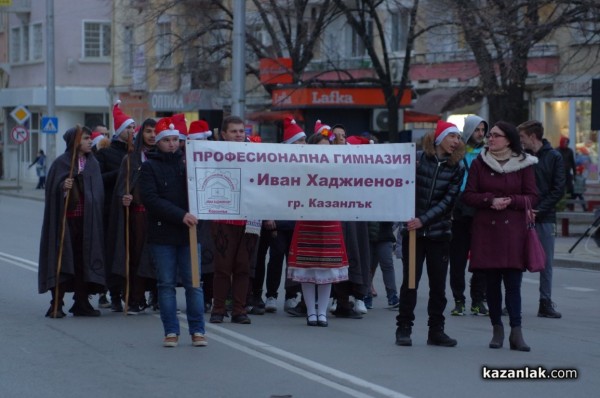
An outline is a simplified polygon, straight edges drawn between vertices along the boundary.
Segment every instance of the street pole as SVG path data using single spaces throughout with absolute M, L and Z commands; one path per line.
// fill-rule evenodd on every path
M 46 0 L 46 68 L 47 80 L 46 84 L 47 88 L 47 116 L 51 117 L 55 116 L 55 68 L 54 37 L 54 0 Z M 56 134 L 50 134 L 46 133 L 46 148 L 48 163 L 51 163 L 56 157 Z
M 233 25 L 233 42 L 232 65 L 232 114 L 244 118 L 245 114 L 245 0 L 234 0 Z

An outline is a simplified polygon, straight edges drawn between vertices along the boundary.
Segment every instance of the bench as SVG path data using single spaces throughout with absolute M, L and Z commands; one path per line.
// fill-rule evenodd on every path
M 561 225 L 561 235 L 565 237 L 569 236 L 569 223 L 571 222 L 579 224 L 584 224 L 588 225 L 592 224 L 595 219 L 595 213 L 591 212 L 562 211 L 556 213 L 557 221 L 559 221 Z

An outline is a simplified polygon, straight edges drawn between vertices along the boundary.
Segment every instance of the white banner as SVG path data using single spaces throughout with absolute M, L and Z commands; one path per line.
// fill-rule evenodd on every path
M 200 219 L 324 220 L 355 221 L 406 221 L 414 217 L 415 187 L 415 143 L 401 144 L 350 145 L 302 145 L 190 140 L 186 144 L 186 163 L 190 212 Z

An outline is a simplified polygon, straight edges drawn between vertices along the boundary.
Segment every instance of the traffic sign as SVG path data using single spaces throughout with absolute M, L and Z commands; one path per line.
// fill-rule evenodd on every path
M 22 105 L 16 106 L 10 114 L 15 121 L 19 124 L 23 124 L 31 117 L 31 113 L 30 112 L 25 106 Z
M 11 138 L 15 143 L 20 144 L 21 144 L 25 142 L 29 139 L 29 133 L 27 129 L 23 126 L 16 126 L 12 129 L 11 134 Z
M 56 134 L 58 131 L 58 119 L 59 118 L 55 117 L 44 116 L 41 121 L 42 131 L 43 133 L 52 134 Z

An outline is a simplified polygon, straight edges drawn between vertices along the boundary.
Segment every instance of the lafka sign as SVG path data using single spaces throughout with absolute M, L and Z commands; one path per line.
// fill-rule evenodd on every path
M 327 94 L 326 93 L 312 92 L 312 103 L 315 104 L 331 105 L 334 104 L 354 104 L 354 97 L 350 94 L 341 94 L 339 90 L 334 90 Z

